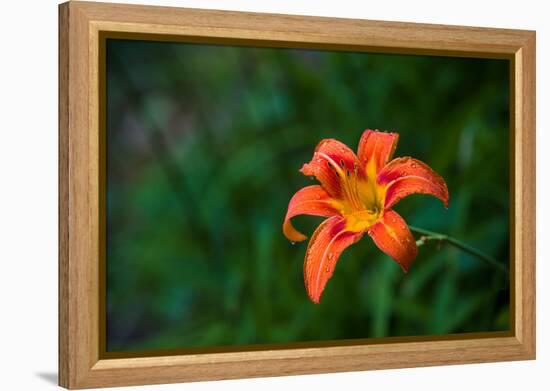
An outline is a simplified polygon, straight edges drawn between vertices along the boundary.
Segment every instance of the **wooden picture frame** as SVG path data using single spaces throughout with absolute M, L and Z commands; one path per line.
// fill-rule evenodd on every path
M 535 359 L 535 32 L 529 31 L 266 14 L 70 1 L 59 5 L 59 384 L 67 389 L 303 374 L 531 359 Z M 104 168 L 100 145 L 100 130 L 103 117 L 99 65 L 102 54 L 101 38 L 104 31 L 119 34 L 140 34 L 150 39 L 202 42 L 234 42 L 279 47 L 351 49 L 361 51 L 509 59 L 510 63 L 511 205 L 511 331 L 443 338 L 404 339 L 390 338 L 364 343 L 301 348 L 295 347 L 250 351 L 241 351 L 130 358 L 104 358 L 101 353 L 101 285 L 104 281 L 100 260 L 101 239 L 100 234 L 103 184 L 100 179 Z

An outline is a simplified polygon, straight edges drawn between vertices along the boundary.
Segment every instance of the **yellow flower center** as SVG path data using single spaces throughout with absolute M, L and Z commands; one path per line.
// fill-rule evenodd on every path
M 355 232 L 363 231 L 371 227 L 383 214 L 384 208 L 385 189 L 377 184 L 376 179 L 376 166 L 374 160 L 367 164 L 365 177 L 359 176 L 357 166 L 352 173 L 343 165 L 334 167 L 341 180 L 342 191 L 343 195 L 341 200 L 336 201 L 339 205 L 335 205 L 346 219 L 346 229 Z

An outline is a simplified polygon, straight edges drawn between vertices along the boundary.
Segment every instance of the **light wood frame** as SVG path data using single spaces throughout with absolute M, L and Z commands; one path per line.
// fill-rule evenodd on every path
M 535 359 L 535 32 L 528 31 L 265 14 L 81 2 L 70 2 L 59 5 L 59 347 L 59 384 L 68 388 L 83 388 L 300 374 L 529 359 Z M 99 80 L 100 34 L 104 32 L 150 34 L 151 39 L 206 40 L 218 42 L 225 39 L 266 46 L 349 49 L 364 51 L 510 59 L 511 129 L 511 255 L 511 331 L 470 338 L 455 338 L 407 341 L 388 339 L 380 343 L 347 344 L 340 346 L 276 349 L 131 358 L 102 358 L 100 354 L 100 268 L 101 180 L 100 136 L 100 84 Z

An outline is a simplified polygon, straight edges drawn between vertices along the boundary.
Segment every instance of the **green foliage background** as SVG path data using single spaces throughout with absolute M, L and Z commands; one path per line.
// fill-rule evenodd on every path
M 450 192 L 450 206 L 447 211 L 437 199 L 417 194 L 401 201 L 395 208 L 410 224 L 452 235 L 507 263 L 509 258 L 509 156 L 508 61 L 496 60 L 317 51 L 116 40 L 107 43 L 107 350 L 166 349 L 487 331 L 509 329 L 509 291 L 507 278 L 479 260 L 446 245 L 428 244 L 422 247 L 408 274 L 404 274 L 395 262 L 376 248 L 368 236 L 344 252 L 318 306 L 307 300 L 301 271 L 307 242 L 291 245 L 280 231 L 290 196 L 312 181 L 297 172 L 322 138 L 335 137 L 355 149 L 365 127 L 400 132 L 396 156 L 414 156 L 430 165 L 446 179 Z M 310 235 L 322 218 L 297 217 L 294 224 Z

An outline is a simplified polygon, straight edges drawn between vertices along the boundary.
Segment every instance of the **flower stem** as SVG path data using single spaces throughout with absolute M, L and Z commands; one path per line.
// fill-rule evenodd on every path
M 428 241 L 434 241 L 445 242 L 484 261 L 499 271 L 508 276 L 509 272 L 505 266 L 497 260 L 489 255 L 473 247 L 466 244 L 459 240 L 444 234 L 439 233 L 411 226 L 408 227 L 411 231 L 422 235 L 417 242 L 417 246 L 420 246 L 424 244 Z

